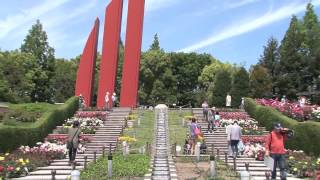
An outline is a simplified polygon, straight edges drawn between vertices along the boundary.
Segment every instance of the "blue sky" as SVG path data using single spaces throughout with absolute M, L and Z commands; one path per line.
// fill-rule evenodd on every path
M 211 54 L 216 58 L 223 61 L 245 65 L 247 67 L 257 62 L 260 55 L 267 40 L 272 36 L 276 37 L 280 42 L 288 27 L 292 13 L 301 18 L 304 14 L 306 5 L 310 0 L 146 0 L 146 9 L 144 23 L 143 40 L 142 49 L 147 50 L 152 42 L 155 33 L 159 34 L 161 47 L 166 51 L 175 51 L 207 53 Z M 101 22 L 100 28 L 99 47 L 98 51 L 101 51 L 104 17 L 105 8 L 111 0 L 44 0 L 40 1 L 36 0 L 1 0 L 0 15 L 0 49 L 5 50 L 11 50 L 19 48 L 30 27 L 38 18 L 42 22 L 48 35 L 50 45 L 56 49 L 56 57 L 63 58 L 72 58 L 82 53 L 84 45 L 96 17 L 99 17 Z M 124 9 L 121 35 L 124 40 L 125 34 L 127 7 L 128 0 L 124 0 Z M 312 0 L 316 12 L 320 17 L 320 0 Z

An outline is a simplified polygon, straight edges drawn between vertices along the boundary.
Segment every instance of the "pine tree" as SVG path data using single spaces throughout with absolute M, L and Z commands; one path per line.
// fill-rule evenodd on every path
M 157 51 L 161 50 L 159 40 L 158 34 L 155 34 L 154 37 L 153 43 L 151 45 L 149 49 L 149 50 L 153 50 Z
M 239 107 L 239 106 L 241 103 L 241 98 L 243 97 L 247 97 L 249 93 L 250 89 L 249 88 L 249 75 L 245 68 L 241 66 L 240 70 L 235 73 L 234 76 L 231 90 L 232 104 L 235 107 Z
M 271 37 L 268 41 L 266 46 L 264 46 L 264 48 L 263 55 L 261 56 L 258 64 L 267 69 L 268 70 L 268 74 L 271 76 L 272 80 L 272 93 L 275 94 L 276 94 L 276 84 L 279 71 L 279 64 L 280 58 L 279 51 L 278 42 L 275 38 Z
M 229 72 L 225 70 L 220 70 L 222 71 L 218 72 L 215 78 L 213 90 L 212 101 L 213 104 L 218 107 L 222 107 L 225 106 L 226 98 L 227 94 L 229 93 L 231 89 L 231 85 L 232 81 L 230 72 Z
M 290 25 L 281 44 L 280 49 L 280 70 L 281 74 L 280 74 L 278 83 L 279 91 L 280 95 L 287 95 L 288 98 L 296 98 L 296 94 L 306 88 L 305 87 L 304 79 L 306 78 L 306 73 L 305 69 L 306 65 L 304 61 L 303 61 L 305 53 L 303 47 L 303 40 L 302 27 L 296 16 L 293 16 L 291 20 Z
M 250 73 L 250 82 L 251 96 L 255 98 L 262 98 L 269 97 L 271 96 L 270 92 L 271 92 L 272 85 L 271 78 L 268 73 L 268 70 L 265 68 L 259 65 L 256 65 L 252 67 Z
M 35 88 L 31 95 L 32 101 L 47 102 L 52 102 L 54 94 L 51 81 L 54 75 L 55 68 L 55 64 L 54 49 L 51 47 L 49 45 L 46 32 L 43 29 L 42 25 L 38 19 L 35 25 L 33 25 L 28 34 L 24 40 L 24 42 L 21 47 L 21 51 L 23 52 L 32 54 L 36 59 L 37 61 L 38 68 L 35 69 L 35 75 L 33 76 L 33 80 L 35 84 Z
M 311 3 L 309 3 L 306 8 L 306 12 L 303 18 L 304 41 L 306 56 L 305 55 L 306 66 L 307 78 L 305 81 L 309 86 L 312 86 L 314 81 L 319 80 L 318 77 L 320 74 L 320 26 L 318 18 Z

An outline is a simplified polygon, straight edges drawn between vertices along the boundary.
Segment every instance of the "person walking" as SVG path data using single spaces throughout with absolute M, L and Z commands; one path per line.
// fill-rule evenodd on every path
M 189 143 L 191 147 L 191 154 L 194 154 L 195 145 L 197 136 L 201 133 L 200 128 L 196 122 L 196 118 L 193 117 L 191 120 L 191 123 L 189 128 L 190 132 L 189 135 L 190 133 L 190 141 Z
M 79 128 L 80 124 L 79 121 L 74 121 L 72 127 L 68 129 L 68 135 L 67 148 L 69 151 L 69 165 L 71 165 L 71 164 L 76 162 L 74 162 L 75 160 L 77 151 L 79 143 L 79 137 L 81 133 L 80 126 Z
M 105 97 L 105 107 L 106 111 L 109 111 L 110 105 L 109 93 L 107 90 Z
M 215 123 L 214 125 L 215 121 L 215 107 L 212 107 L 208 112 L 208 132 L 212 133 L 213 132 L 215 128 Z
M 241 139 L 242 134 L 241 131 L 241 127 L 239 126 L 237 121 L 234 121 L 234 122 L 230 129 L 230 137 L 232 152 L 234 158 L 236 158 L 238 155 L 238 144 Z
M 290 129 L 285 128 L 284 129 L 280 123 L 276 123 L 275 125 L 274 123 L 274 128 L 271 132 L 267 137 L 266 144 L 266 154 L 265 152 L 266 157 L 272 157 L 274 161 L 274 165 L 272 171 L 272 179 L 276 179 L 276 170 L 277 166 L 279 166 L 280 172 L 280 179 L 282 180 L 286 180 L 285 161 L 285 157 L 286 151 L 284 147 L 285 143 L 285 142 L 288 138 L 288 134 L 286 133 Z
M 232 156 L 232 152 L 231 143 L 230 136 L 231 128 L 232 124 L 228 124 L 226 127 L 227 140 L 228 146 L 228 152 L 227 152 L 229 157 Z
M 112 95 L 111 100 L 112 98 L 112 107 L 115 107 L 116 105 L 116 101 L 117 99 L 115 91 Z
M 82 111 L 84 107 L 84 102 L 85 104 L 84 98 L 81 93 L 79 96 L 79 110 Z
M 204 116 L 205 121 L 208 121 L 208 110 L 209 106 L 206 100 L 202 103 L 203 114 L 203 118 Z

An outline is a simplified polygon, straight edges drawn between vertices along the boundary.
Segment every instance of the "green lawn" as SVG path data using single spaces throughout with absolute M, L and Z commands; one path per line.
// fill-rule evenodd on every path
M 139 179 L 145 175 L 148 171 L 149 167 L 150 157 L 146 155 L 138 154 L 131 154 L 126 157 L 125 157 L 120 154 L 115 154 L 113 157 L 113 178 L 111 179 L 129 179 L 135 177 L 140 177 Z M 106 176 L 108 176 L 107 169 L 108 171 L 108 162 L 107 157 L 100 157 L 97 162 L 96 164 L 92 163 L 90 163 L 87 169 L 81 172 L 81 180 L 105 180 L 110 179 Z
M 131 150 L 129 151 L 138 151 L 138 147 L 139 148 L 145 145 L 146 145 L 147 141 L 148 143 L 152 143 L 154 138 L 154 113 L 155 112 L 147 110 L 145 111 L 141 111 L 140 113 L 141 117 L 140 126 L 138 126 L 138 122 L 137 118 L 134 122 L 134 127 L 132 128 L 128 128 L 124 130 L 124 135 L 127 136 L 134 137 L 138 140 L 136 142 L 132 142 L 130 148 Z M 135 110 L 134 114 L 138 114 L 140 112 L 136 111 Z
M 176 142 L 178 145 L 183 146 L 185 142 L 186 136 L 188 131 L 187 122 L 183 128 L 182 126 L 182 119 L 184 116 L 188 116 L 192 114 L 191 113 L 190 111 L 184 111 L 182 112 L 182 116 L 179 116 L 179 111 L 177 110 L 171 110 L 168 115 L 169 119 L 170 140 L 170 144 L 172 144 Z

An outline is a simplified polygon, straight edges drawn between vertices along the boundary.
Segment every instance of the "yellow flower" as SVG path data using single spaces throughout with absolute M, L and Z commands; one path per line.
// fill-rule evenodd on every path
M 24 161 L 21 157 L 19 160 L 20 163 L 23 163 Z
M 6 153 L 5 156 L 8 156 L 9 154 L 10 153 Z
M 17 166 L 16 171 L 20 171 L 20 167 L 18 167 Z
M 289 160 L 291 160 L 295 159 L 292 155 L 291 157 L 290 155 Z
M 25 163 L 26 161 L 27 165 L 29 163 L 29 159 L 26 159 Z
M 305 162 L 306 166 L 308 163 L 309 162 Z
M 295 168 L 294 167 L 293 171 L 297 171 L 299 169 Z
M 0 161 L 3 161 L 5 158 L 1 156 L 0 157 Z
M 27 164 L 24 162 L 22 162 L 23 167 L 25 165 Z

